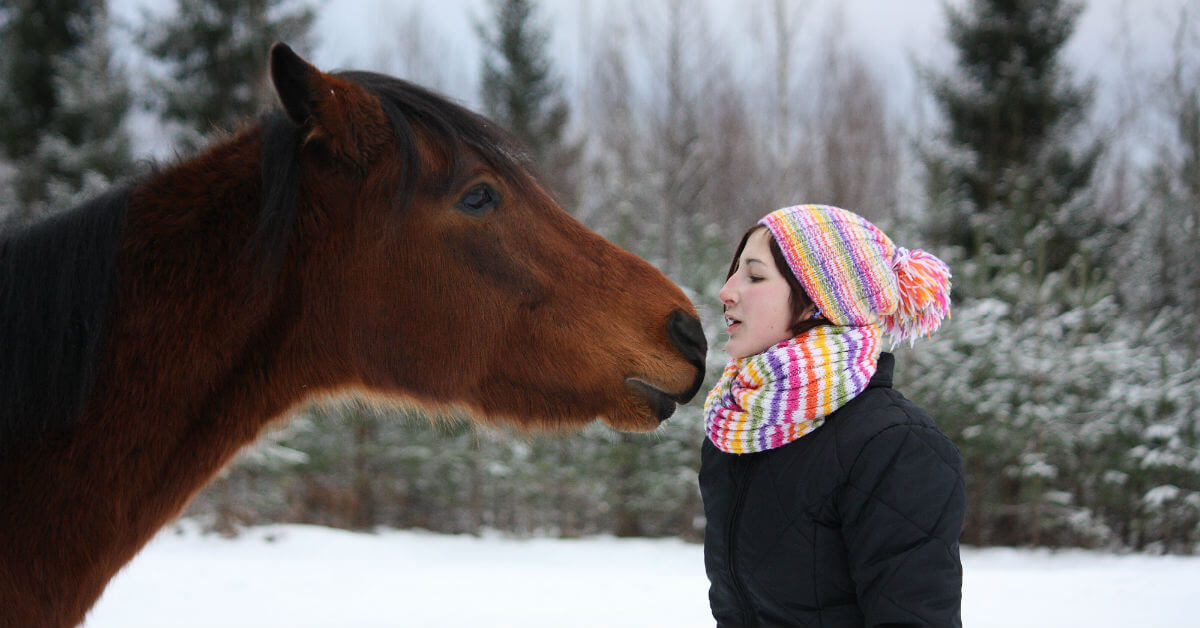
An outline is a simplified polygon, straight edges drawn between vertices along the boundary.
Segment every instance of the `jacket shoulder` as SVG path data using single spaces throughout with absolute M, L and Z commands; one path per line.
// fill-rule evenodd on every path
M 916 447 L 927 455 L 940 460 L 958 476 L 962 475 L 960 454 L 954 444 L 941 431 L 928 413 L 895 390 L 887 387 L 874 387 L 865 391 L 829 418 L 834 429 L 838 461 L 843 473 L 849 473 L 855 466 L 863 464 L 887 464 L 891 458 L 886 456 L 887 452 Z M 860 458 L 869 447 L 874 460 L 865 461 Z

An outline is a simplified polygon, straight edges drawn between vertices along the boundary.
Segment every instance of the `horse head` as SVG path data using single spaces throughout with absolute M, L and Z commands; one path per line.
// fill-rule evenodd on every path
M 599 418 L 617 430 L 650 431 L 696 393 L 702 381 L 706 343 L 692 303 L 659 270 L 587 229 L 567 213 L 539 183 L 522 151 L 489 121 L 427 91 L 397 79 L 359 72 L 332 75 L 320 72 L 281 43 L 271 53 L 271 75 L 281 103 L 300 135 L 301 186 L 293 254 L 305 305 L 296 342 L 308 344 L 300 367 L 324 372 L 325 385 L 422 405 L 460 407 L 480 418 L 523 426 L 554 427 L 577 425 Z

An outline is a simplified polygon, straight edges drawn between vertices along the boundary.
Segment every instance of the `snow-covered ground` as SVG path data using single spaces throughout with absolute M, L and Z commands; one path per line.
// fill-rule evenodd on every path
M 362 534 L 308 526 L 257 527 L 235 540 L 202 535 L 186 522 L 161 534 L 112 583 L 85 623 L 86 628 L 187 627 L 455 627 L 508 626 L 560 628 L 632 626 L 654 628 L 710 626 L 701 547 L 676 541 L 600 538 L 573 540 L 482 538 L 396 531 Z M 964 550 L 964 625 L 970 628 L 999 628 L 1085 626 L 1092 628 L 1200 628 L 1200 557 L 1121 556 L 1083 551 L 1055 552 L 1004 549 Z

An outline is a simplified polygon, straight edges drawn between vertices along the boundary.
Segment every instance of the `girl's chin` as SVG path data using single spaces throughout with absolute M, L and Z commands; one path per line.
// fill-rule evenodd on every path
M 724 353 L 728 355 L 731 359 L 740 359 L 762 353 L 782 342 L 788 340 L 788 338 L 784 338 L 780 340 L 760 347 L 747 347 L 740 343 L 734 340 L 728 340 L 724 348 Z
M 748 352 L 743 348 L 731 342 L 726 344 L 724 351 L 731 359 L 740 359 L 752 355 L 756 352 Z

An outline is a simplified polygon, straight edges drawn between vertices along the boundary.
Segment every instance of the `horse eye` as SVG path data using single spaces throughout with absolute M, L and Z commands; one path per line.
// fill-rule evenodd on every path
M 500 196 L 490 185 L 482 183 L 471 187 L 460 199 L 455 206 L 459 210 L 472 215 L 480 215 L 490 210 L 499 203 Z

